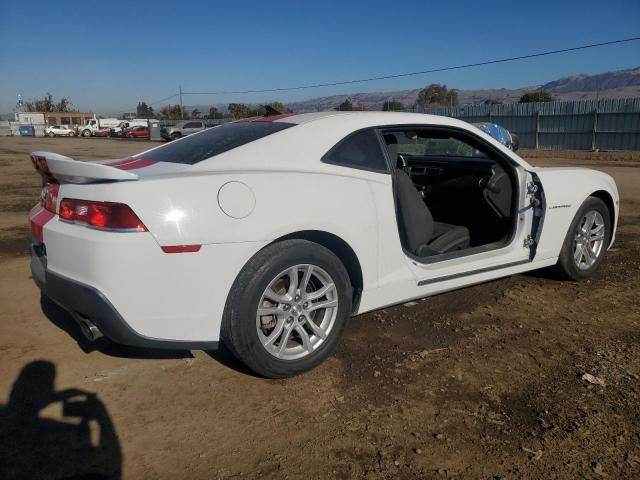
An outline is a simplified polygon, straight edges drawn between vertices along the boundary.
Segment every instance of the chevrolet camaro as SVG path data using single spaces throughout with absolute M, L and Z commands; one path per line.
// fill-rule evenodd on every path
M 277 378 L 299 374 L 319 364 L 334 350 L 349 316 L 530 270 L 551 267 L 566 279 L 581 280 L 593 275 L 614 239 L 620 201 L 614 179 L 602 172 L 581 168 L 533 167 L 506 146 L 474 126 L 452 118 L 399 112 L 325 112 L 302 114 L 277 114 L 220 125 L 124 159 L 82 162 L 50 152 L 32 152 L 32 162 L 43 179 L 42 199 L 30 212 L 33 278 L 44 295 L 69 311 L 89 338 L 107 337 L 113 341 L 134 346 L 185 349 L 215 349 L 221 341 L 246 365 L 262 376 Z

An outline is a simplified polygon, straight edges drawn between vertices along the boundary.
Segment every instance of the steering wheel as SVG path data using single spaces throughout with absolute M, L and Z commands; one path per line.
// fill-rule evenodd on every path
M 405 155 L 401 154 L 398 154 L 397 159 L 397 165 L 408 174 L 410 174 L 410 167 Z

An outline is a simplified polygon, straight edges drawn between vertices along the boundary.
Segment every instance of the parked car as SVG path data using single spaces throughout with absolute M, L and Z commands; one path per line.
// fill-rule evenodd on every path
M 478 128 L 494 138 L 511 150 L 517 151 L 519 147 L 517 135 L 513 134 L 508 130 L 495 123 L 484 122 L 473 124 L 478 127 Z
M 76 134 L 75 130 L 71 129 L 66 125 L 53 125 L 45 128 L 45 134 L 50 137 L 61 136 L 75 136 Z
M 187 120 L 178 122 L 175 126 L 169 127 L 162 127 L 160 131 L 162 137 L 168 141 L 177 139 L 208 128 L 204 121 Z
M 569 280 L 587 279 L 596 271 L 613 242 L 618 218 L 619 194 L 613 178 L 602 172 L 580 168 L 534 167 L 491 136 L 463 121 L 445 117 L 399 112 L 326 112 L 274 116 L 229 123 L 122 160 L 81 162 L 54 153 L 33 152 L 32 161 L 45 182 L 40 203 L 30 210 L 33 278 L 43 293 L 72 313 L 90 340 L 102 335 L 116 342 L 143 347 L 211 349 L 223 340 L 233 353 L 258 374 L 274 378 L 291 376 L 313 368 L 333 352 L 349 316 L 526 271 L 550 267 Z
M 93 135 L 97 137 L 109 137 L 110 135 L 110 129 L 108 128 L 104 128 L 94 132 Z
M 149 128 L 144 126 L 135 126 L 125 131 L 125 136 L 128 138 L 149 138 L 150 136 Z

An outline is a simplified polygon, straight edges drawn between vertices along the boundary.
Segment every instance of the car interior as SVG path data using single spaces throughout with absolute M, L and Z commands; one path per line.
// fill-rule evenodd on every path
M 507 161 L 480 140 L 462 132 L 443 129 L 402 129 L 383 130 L 382 134 L 391 163 L 395 165 L 395 185 L 398 226 L 403 247 L 410 255 L 427 262 L 498 248 L 508 242 L 514 230 L 517 206 L 515 202 L 516 180 L 515 172 Z

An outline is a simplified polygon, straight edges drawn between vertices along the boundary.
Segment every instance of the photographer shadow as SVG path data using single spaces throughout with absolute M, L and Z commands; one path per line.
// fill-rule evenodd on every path
M 52 362 L 41 360 L 27 364 L 14 382 L 8 403 L 0 407 L 0 478 L 5 479 L 120 479 L 122 470 L 122 454 L 117 434 L 106 408 L 95 394 L 76 389 L 55 391 L 56 368 Z M 60 404 L 62 408 L 62 418 L 58 420 L 42 416 L 43 410 L 55 404 Z

